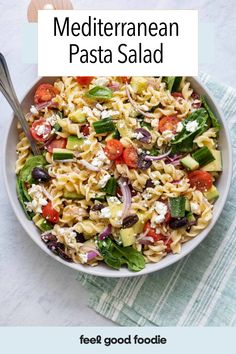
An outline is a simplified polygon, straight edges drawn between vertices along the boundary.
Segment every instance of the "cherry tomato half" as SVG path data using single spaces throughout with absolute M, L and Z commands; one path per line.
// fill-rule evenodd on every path
M 118 79 L 120 82 L 125 83 L 129 83 L 131 79 L 130 77 L 124 76 L 119 76 Z
M 165 216 L 165 223 L 169 224 L 168 223 L 170 222 L 171 218 L 171 214 L 168 210 Z
M 148 237 L 152 237 L 154 242 L 156 242 L 162 240 L 163 240 L 164 236 L 160 233 L 157 233 L 155 228 L 152 228 L 151 225 L 150 221 L 149 221 L 145 224 L 144 228 L 144 232 L 147 231 L 147 235 Z
M 54 208 L 53 210 L 52 204 L 50 201 L 47 205 L 42 208 L 42 214 L 45 219 L 50 222 L 55 224 L 58 223 L 59 219 L 59 213 Z
M 80 132 L 85 136 L 88 136 L 89 134 L 89 124 L 84 124 L 86 125 L 82 125 L 80 128 Z
M 53 85 L 45 83 L 40 85 L 39 85 L 35 93 L 34 98 L 34 103 L 37 104 L 50 101 L 53 98 L 58 94 L 58 91 Z
M 137 150 L 133 147 L 128 147 L 124 149 L 123 154 L 123 158 L 126 165 L 132 168 L 136 168 L 137 167 L 138 155 Z
M 33 122 L 33 124 L 30 129 L 32 137 L 36 140 L 40 142 L 42 142 L 46 141 L 49 137 L 52 129 L 51 126 L 45 119 L 41 118 Z
M 179 122 L 180 122 L 180 119 L 175 116 L 168 116 L 161 118 L 159 122 L 158 130 L 162 133 L 167 130 L 174 131 L 172 132 L 176 131 L 176 127 Z
M 115 160 L 121 156 L 123 152 L 123 146 L 121 142 L 119 140 L 115 139 L 110 139 L 109 141 L 108 139 L 106 146 L 104 150 L 107 156 L 110 160 Z
M 169 253 L 172 251 L 171 247 L 170 246 L 173 241 L 171 240 L 173 239 L 168 239 L 170 240 L 165 240 L 164 243 L 166 247 L 166 252 Z
M 126 163 L 124 161 L 123 156 L 118 157 L 115 161 L 116 166 L 117 165 Z
M 88 86 L 94 78 L 93 76 L 87 76 L 89 77 L 83 76 L 79 76 L 75 78 L 77 79 L 76 80 L 78 84 L 84 86 Z
M 65 138 L 59 138 L 61 139 L 56 139 L 52 140 L 49 144 L 47 144 L 46 148 L 48 151 L 48 152 L 52 153 L 54 148 L 62 148 L 60 149 L 66 148 L 67 143 L 67 139 Z
M 212 187 L 213 181 L 211 174 L 209 172 L 198 170 L 191 172 L 188 175 L 189 180 L 191 188 L 196 187 L 196 189 L 202 192 L 204 192 L 208 190 Z

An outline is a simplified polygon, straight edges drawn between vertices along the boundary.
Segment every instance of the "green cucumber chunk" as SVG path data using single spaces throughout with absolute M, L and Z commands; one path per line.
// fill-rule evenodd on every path
M 54 148 L 53 151 L 53 160 L 55 161 L 68 160 L 72 160 L 74 157 L 73 151 L 65 149 L 58 148 Z
M 207 146 L 204 146 L 192 154 L 193 159 L 194 159 L 198 162 L 200 166 L 203 166 L 215 160 L 215 158 Z
M 122 242 L 123 246 L 125 247 L 133 245 L 135 243 L 136 239 L 133 226 L 129 228 L 125 229 L 121 229 L 120 231 L 120 235 Z
M 171 217 L 176 218 L 181 218 L 185 216 L 185 212 L 186 198 L 182 196 L 178 197 L 169 198 L 170 203 L 170 207 Z
M 70 113 L 68 116 L 68 117 L 72 122 L 77 123 L 84 123 L 86 120 L 86 113 L 85 113 L 80 109 L 79 109 L 75 111 Z
M 72 150 L 76 150 L 82 145 L 83 145 L 85 139 L 83 138 L 79 138 L 76 136 L 70 136 L 67 138 L 67 142 L 66 149 Z
M 44 232 L 47 231 L 51 230 L 53 229 L 53 225 L 44 218 L 43 217 L 39 219 L 35 224 L 40 230 Z
M 96 134 L 101 134 L 106 133 L 113 132 L 117 129 L 116 128 L 112 120 L 108 117 L 92 123 L 95 130 Z
M 211 201 L 218 198 L 219 196 L 219 192 L 216 187 L 217 186 L 212 185 L 212 187 L 206 192 L 204 192 L 204 194 L 208 201 Z
M 199 167 L 199 163 L 192 157 L 188 154 L 188 155 L 183 158 L 180 160 L 183 165 L 184 166 L 188 169 L 192 171 L 198 169 Z
M 222 171 L 222 162 L 221 151 L 213 149 L 210 150 L 215 159 L 215 160 L 209 163 L 203 167 L 201 169 L 208 172 L 218 172 Z

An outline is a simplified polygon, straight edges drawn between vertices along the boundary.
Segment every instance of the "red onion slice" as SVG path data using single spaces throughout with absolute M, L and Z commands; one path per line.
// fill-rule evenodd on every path
M 136 110 L 144 116 L 148 117 L 149 118 L 154 118 L 155 116 L 153 114 L 146 112 L 139 108 L 132 98 L 130 92 L 129 87 L 127 81 L 126 84 L 126 90 L 127 96 L 129 100 L 129 101 L 134 108 Z
M 164 154 L 156 156 L 147 155 L 145 156 L 145 160 L 150 161 L 156 161 L 161 160 L 168 156 L 171 152 L 171 149 Z
M 147 129 L 142 128 L 138 128 L 134 130 L 136 131 L 135 132 L 141 136 L 140 138 L 137 137 L 138 140 L 142 142 L 147 144 L 151 142 L 152 138 L 151 134 L 150 133 Z
M 126 216 L 131 206 L 131 194 L 130 189 L 128 185 L 128 179 L 123 177 L 121 177 L 118 181 L 119 187 L 120 187 L 123 199 L 123 204 L 122 219 Z
M 37 104 L 36 106 L 35 104 L 35 108 L 39 111 L 48 107 L 57 108 L 58 104 L 54 102 L 51 100 L 46 102 L 45 102 Z
M 99 240 L 103 240 L 111 234 L 111 230 L 112 230 L 111 224 L 109 224 L 102 232 L 99 236 Z

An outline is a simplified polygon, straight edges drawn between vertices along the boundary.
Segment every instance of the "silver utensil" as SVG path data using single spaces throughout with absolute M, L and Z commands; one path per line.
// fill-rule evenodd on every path
M 5 59 L 2 53 L 0 53 L 0 90 L 5 97 L 8 102 L 13 110 L 16 116 L 19 121 L 24 132 L 31 146 L 34 155 L 39 155 L 40 153 L 40 149 L 39 149 L 31 135 L 27 120 L 26 119 L 23 112 L 15 92 L 10 76 L 7 64 Z

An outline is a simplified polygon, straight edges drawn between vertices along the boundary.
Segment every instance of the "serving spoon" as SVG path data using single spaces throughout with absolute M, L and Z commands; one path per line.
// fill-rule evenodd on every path
M 40 153 L 40 149 L 39 149 L 31 135 L 28 123 L 26 119 L 15 92 L 11 79 L 6 61 L 2 53 L 0 53 L 0 90 L 5 97 L 15 114 L 15 115 L 19 121 L 24 132 L 30 144 L 32 151 L 34 155 L 39 155 Z

